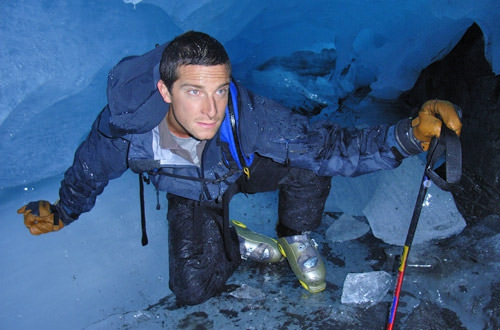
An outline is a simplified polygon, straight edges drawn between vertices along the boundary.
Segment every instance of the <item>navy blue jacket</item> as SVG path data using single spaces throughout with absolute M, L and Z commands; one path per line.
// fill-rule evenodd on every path
M 159 64 L 165 44 L 143 55 L 125 58 L 109 72 L 107 93 L 108 103 L 96 119 L 89 134 L 76 151 L 73 165 L 66 171 L 60 189 L 60 204 L 74 220 L 82 213 L 88 211 L 94 206 L 96 198 L 111 179 L 117 178 L 129 168 L 137 172 L 148 171 L 157 189 L 195 200 L 220 198 L 230 184 L 243 173 L 235 168 L 227 147 L 220 137 L 220 132 L 206 144 L 199 167 L 176 160 L 162 162 L 154 150 L 155 129 L 168 112 L 168 105 L 163 100 L 156 87 L 159 76 Z M 234 82 L 238 92 L 238 135 L 242 152 L 248 156 L 255 154 L 294 166 L 309 169 L 322 176 L 355 176 L 383 169 L 390 169 L 399 165 L 403 157 L 417 152 L 405 150 L 401 141 L 411 136 L 404 128 L 400 135 L 396 126 L 383 125 L 365 129 L 342 128 L 332 123 L 321 123 L 309 124 L 307 118 L 297 114 L 271 100 L 252 93 Z

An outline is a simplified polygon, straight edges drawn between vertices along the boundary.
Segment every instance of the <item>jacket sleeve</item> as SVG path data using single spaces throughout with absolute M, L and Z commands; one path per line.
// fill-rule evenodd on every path
M 104 189 L 110 180 L 118 177 L 126 171 L 127 167 L 127 157 L 129 142 L 125 139 L 121 137 L 112 138 L 106 135 L 99 129 L 99 125 L 101 118 L 106 117 L 106 113 L 110 110 L 106 106 L 93 124 L 90 133 L 75 152 L 74 161 L 71 167 L 66 171 L 60 187 L 59 194 L 60 198 L 58 203 L 68 215 L 67 219 L 62 220 L 67 224 L 77 219 L 81 213 L 89 211 L 94 206 L 96 198 Z
M 399 149 L 394 138 L 394 126 L 383 125 L 361 129 L 340 127 L 336 124 L 326 124 L 314 125 L 304 131 L 300 137 L 291 139 L 288 144 L 288 158 L 291 164 L 300 167 L 310 168 L 320 175 L 333 176 L 348 176 L 352 177 L 376 171 L 395 168 L 401 164 L 403 154 Z
M 404 158 L 422 151 L 419 145 L 412 149 L 402 147 L 410 145 L 412 134 L 404 134 L 405 125 L 383 125 L 361 129 L 340 127 L 339 125 L 325 121 L 310 123 L 306 117 L 299 115 L 271 100 L 253 94 L 243 89 L 239 93 L 246 100 L 242 99 L 241 104 L 250 104 L 249 108 L 242 111 L 243 127 L 248 132 L 242 132 L 242 141 L 246 153 L 255 152 L 278 162 L 312 170 L 320 175 L 329 176 L 356 176 L 384 169 L 391 169 L 399 166 Z M 400 122 L 407 123 L 407 119 Z

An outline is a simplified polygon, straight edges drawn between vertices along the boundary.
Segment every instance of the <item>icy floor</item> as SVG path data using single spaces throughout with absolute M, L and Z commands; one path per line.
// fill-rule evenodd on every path
M 265 266 L 245 260 L 228 282 L 225 292 L 198 306 L 178 307 L 168 288 L 167 242 L 164 199 L 161 212 L 154 210 L 155 200 L 153 189 L 147 189 L 149 246 L 141 248 L 137 178 L 129 173 L 111 183 L 99 200 L 94 210 L 60 232 L 36 238 L 28 234 L 15 210 L 26 201 L 39 198 L 56 199 L 58 179 L 47 180 L 25 190 L 1 191 L 1 232 L 6 235 L 0 242 L 0 329 L 218 329 L 222 328 L 261 329 L 384 329 L 394 284 L 380 302 L 372 304 L 341 304 L 343 284 L 348 273 L 387 271 L 395 279 L 401 247 L 389 245 L 373 237 L 370 231 L 356 239 L 334 243 L 328 230 L 342 214 L 329 198 L 322 226 L 312 235 L 318 243 L 327 266 L 327 291 L 312 295 L 302 289 L 286 263 Z M 397 318 L 397 329 L 500 329 L 500 280 L 497 275 L 500 270 L 500 217 L 492 216 L 465 229 L 460 235 L 432 244 L 414 246 L 411 251 Z M 266 193 L 251 196 L 237 195 L 231 205 L 231 216 L 246 221 L 250 227 L 272 236 L 276 217 L 276 193 Z M 366 219 L 356 217 L 357 222 L 366 223 Z
M 286 263 L 266 265 L 245 261 L 227 283 L 226 292 L 198 306 L 184 307 L 176 306 L 174 297 L 170 295 L 142 309 L 112 316 L 89 326 L 85 329 L 310 329 L 384 329 L 392 296 L 393 282 L 390 290 L 380 302 L 368 304 L 340 304 L 346 273 L 359 273 L 383 270 L 395 276 L 401 248 L 389 245 L 373 237 L 370 232 L 355 240 L 334 243 L 326 239 L 326 231 L 342 213 L 338 212 L 328 212 L 320 229 L 313 236 L 319 244 L 328 269 L 326 291 L 319 294 L 311 294 L 302 289 Z M 500 325 L 500 280 L 497 275 L 500 270 L 500 216 L 491 216 L 480 223 L 469 227 L 461 234 L 435 244 L 425 244 L 414 246 L 411 252 L 398 312 L 396 329 L 498 329 Z M 274 204 L 274 193 L 257 196 L 245 197 L 240 196 L 234 203 L 244 203 L 251 208 L 270 202 L 266 208 L 269 215 L 264 214 L 262 221 L 272 228 L 272 212 L 268 207 Z

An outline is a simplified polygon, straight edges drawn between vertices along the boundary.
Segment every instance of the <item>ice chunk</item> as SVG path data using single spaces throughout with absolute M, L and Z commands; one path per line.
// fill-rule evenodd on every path
M 327 239 L 333 242 L 341 242 L 355 239 L 360 237 L 367 233 L 370 229 L 369 225 L 364 221 L 360 220 L 359 217 L 355 217 L 348 215 L 344 213 L 339 218 L 335 220 L 333 224 L 327 229 L 326 234 Z
M 264 299 L 265 297 L 265 293 L 259 289 L 255 288 L 252 287 L 246 284 L 242 284 L 240 287 L 229 293 L 229 295 L 239 299 L 260 300 Z
M 376 187 L 379 185 L 383 178 L 381 176 L 383 172 L 378 172 L 356 177 L 346 177 L 336 176 L 332 178 L 332 188 L 328 199 L 331 200 L 335 207 L 348 214 L 357 215 L 363 215 L 363 210 L 373 196 Z
M 384 271 L 372 271 L 374 272 L 356 273 L 348 273 L 344 282 L 342 295 L 341 298 L 341 303 L 346 304 L 359 304 L 366 303 L 373 304 L 382 300 L 390 288 L 392 283 L 392 279 L 391 275 Z
M 404 245 L 415 204 L 424 167 L 422 160 L 418 157 L 412 157 L 405 160 L 401 166 L 393 170 L 380 173 L 381 179 L 376 187 L 372 197 L 365 207 L 363 211 L 368 220 L 374 235 L 387 243 L 397 245 Z M 419 220 L 413 243 L 416 244 L 431 240 L 445 238 L 460 233 L 465 226 L 465 221 L 456 207 L 451 193 L 441 190 L 436 185 L 431 185 L 428 190 Z

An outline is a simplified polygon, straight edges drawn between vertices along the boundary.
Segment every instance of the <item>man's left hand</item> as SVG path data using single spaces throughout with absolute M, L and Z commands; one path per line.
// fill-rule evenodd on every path
M 411 124 L 413 128 L 413 134 L 420 142 L 424 151 L 428 150 L 432 137 L 440 137 L 442 123 L 452 130 L 458 135 L 460 135 L 462 124 L 457 111 L 457 107 L 448 101 L 440 100 L 430 100 L 425 102 L 420 109 L 418 116 L 412 120 Z

